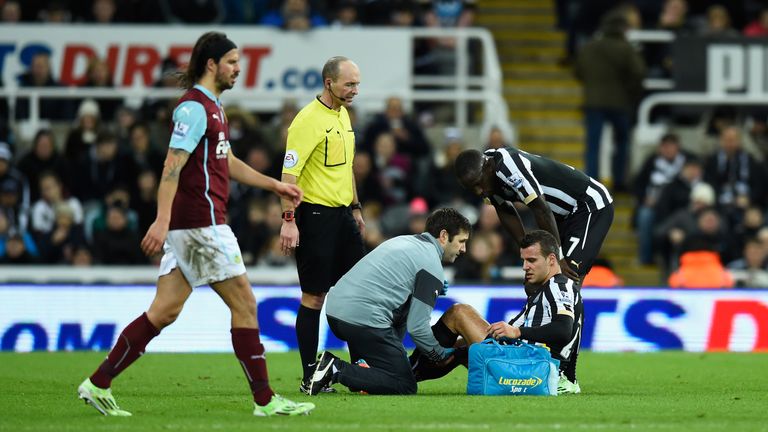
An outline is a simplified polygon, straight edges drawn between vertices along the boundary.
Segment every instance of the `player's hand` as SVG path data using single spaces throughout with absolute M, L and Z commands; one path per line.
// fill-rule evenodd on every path
M 362 211 L 358 209 L 352 211 L 352 214 L 355 221 L 356 222 L 360 232 L 361 237 L 365 238 L 365 227 L 366 225 L 362 215 Z
M 289 222 L 283 221 L 280 232 L 281 245 L 281 249 L 284 255 L 289 256 L 299 245 L 299 231 L 295 221 Z
M 164 243 L 168 232 L 168 224 L 155 220 L 149 228 L 141 243 L 141 248 L 146 256 L 151 257 L 156 255 L 161 252 Z
M 521 334 L 520 329 L 509 324 L 503 321 L 499 321 L 490 325 L 487 331 L 487 334 L 497 340 L 504 337 L 514 339 L 519 338 Z
M 296 185 L 288 183 L 282 182 L 277 182 L 277 184 L 275 187 L 274 192 L 284 199 L 292 201 L 294 207 L 298 206 L 301 202 L 303 197 L 303 191 Z
M 580 278 L 577 272 L 572 269 L 565 258 L 562 258 L 559 262 L 561 268 L 561 272 L 566 276 L 574 281 L 578 283 Z
M 445 367 L 446 366 L 453 361 L 455 350 L 454 348 L 446 348 L 443 355 L 443 358 L 439 361 L 436 364 L 441 367 Z

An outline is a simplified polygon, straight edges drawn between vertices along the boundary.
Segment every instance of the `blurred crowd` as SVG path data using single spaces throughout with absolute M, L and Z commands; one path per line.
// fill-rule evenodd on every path
M 569 57 L 575 56 L 579 46 L 589 39 L 599 30 L 602 17 L 612 10 L 620 10 L 626 16 L 629 30 L 664 30 L 673 32 L 676 36 L 732 37 L 742 35 L 750 37 L 765 37 L 768 33 L 768 4 L 762 0 L 698 0 L 694 1 L 682 0 L 556 0 L 558 27 L 567 33 L 566 52 Z M 673 64 L 668 44 L 649 44 L 644 47 L 644 55 L 649 67 L 649 75 L 653 77 L 669 77 Z
M 146 264 L 150 262 L 139 250 L 140 239 L 155 217 L 157 188 L 170 131 L 168 120 L 175 101 L 147 101 L 141 109 L 132 109 L 117 102 L 86 99 L 78 103 L 75 118 L 63 134 L 45 128 L 38 131 L 27 149 L 19 150 L 10 142 L 0 142 L 0 263 L 27 264 L 34 263 L 80 265 L 103 264 Z M 457 270 L 457 277 L 478 280 L 501 279 L 501 266 L 519 263 L 517 255 L 502 230 L 494 210 L 461 188 L 452 171 L 452 161 L 466 145 L 461 130 L 445 127 L 431 143 L 422 124 L 409 113 L 399 97 L 389 97 L 381 111 L 361 121 L 352 115 L 357 138 L 354 173 L 367 224 L 365 240 L 370 249 L 394 235 L 423 232 L 427 214 L 439 206 L 461 207 L 476 223 L 476 235 L 468 257 Z M 232 183 L 228 221 L 238 237 L 246 264 L 293 265 L 292 258 L 281 255 L 279 244 L 281 209 L 278 199 L 270 193 Z M 287 129 L 300 107 L 290 101 L 275 115 L 259 116 L 235 106 L 224 107 L 230 126 L 230 141 L 233 152 L 250 166 L 278 179 L 281 172 Z M 500 130 L 493 129 L 485 145 L 496 148 L 506 145 Z M 102 114 L 114 112 L 112 119 Z
M 585 109 L 588 173 L 598 179 L 594 130 L 601 130 L 604 122 L 613 124 L 615 147 L 612 182 L 606 182 L 615 193 L 633 193 L 636 199 L 633 221 L 639 240 L 638 261 L 661 268 L 661 282 L 679 283 L 690 268 L 702 278 L 716 278 L 701 269 L 733 269 L 743 275 L 738 284 L 768 287 L 768 182 L 768 111 L 722 108 L 696 113 L 694 121 L 703 123 L 703 132 L 697 136 L 666 134 L 635 176 L 628 176 L 629 133 L 645 76 L 669 77 L 672 64 L 668 47 L 631 45 L 624 36 L 629 29 L 668 29 L 680 34 L 765 36 L 768 32 L 768 6 L 759 1 L 733 1 L 637 0 L 629 2 L 581 0 L 557 2 L 560 26 L 568 32 L 568 59 L 585 88 Z M 40 129 L 29 144 L 18 142 L 8 122 L 7 104 L 0 99 L 0 263 L 35 263 L 77 265 L 150 263 L 139 251 L 139 240 L 155 217 L 156 191 L 170 131 L 169 120 L 175 101 L 149 98 L 138 108 L 128 107 L 119 99 L 53 101 L 41 99 L 41 118 L 66 128 Z M 354 173 L 367 224 L 365 240 L 370 249 L 394 235 L 422 232 L 427 213 L 440 206 L 459 207 L 473 222 L 475 231 L 466 256 L 455 264 L 456 280 L 502 282 L 502 268 L 521 264 L 513 242 L 502 228 L 494 209 L 460 188 L 451 165 L 458 152 L 469 147 L 499 148 L 510 144 L 498 128 L 482 137 L 483 143 L 467 143 L 461 130 L 446 128 L 438 134 L 426 132 L 435 125 L 397 97 L 390 97 L 379 112 L 361 119 L 351 112 L 357 139 Z M 129 23 L 214 23 L 271 25 L 292 31 L 316 27 L 373 25 L 462 27 L 473 25 L 476 4 L 471 0 L 396 1 L 220 0 L 185 2 L 174 0 L 91 1 L 1 0 L 3 26 L 16 22 Z M 280 204 L 273 195 L 232 183 L 229 222 L 239 239 L 247 265 L 293 266 L 292 258 L 281 255 L 279 246 Z M 287 129 L 300 106 L 288 100 L 278 114 L 255 114 L 235 106 L 226 107 L 233 153 L 256 169 L 279 179 Z M 450 73 L 451 63 L 440 53 L 452 49 L 451 40 L 429 40 L 415 47 L 415 67 L 422 72 Z M 17 79 L 21 87 L 61 86 L 51 72 L 49 52 L 34 53 L 28 70 Z M 104 59 L 93 57 L 83 87 L 113 87 L 112 77 Z M 167 58 L 155 87 L 176 87 L 173 74 L 180 66 Z M 624 71 L 618 80 L 606 79 L 607 58 Z M 16 119 L 27 119 L 30 110 L 23 99 L 16 104 Z M 518 210 L 531 227 L 536 226 L 523 207 Z M 671 132 L 682 114 L 668 111 L 673 119 Z
M 716 143 L 716 149 L 712 153 L 693 154 L 684 150 L 680 138 L 671 132 L 662 137 L 655 152 L 646 159 L 634 182 L 636 202 L 635 219 L 639 242 L 638 257 L 643 264 L 659 264 L 665 277 L 672 275 L 671 281 L 679 280 L 686 266 L 692 267 L 704 281 L 712 275 L 711 270 L 717 268 L 719 277 L 726 277 L 725 268 L 744 274 L 740 283 L 754 287 L 768 287 L 768 225 L 765 220 L 768 207 L 768 166 L 765 161 L 768 154 L 757 152 L 751 153 L 745 149 L 742 128 L 724 122 L 712 138 Z

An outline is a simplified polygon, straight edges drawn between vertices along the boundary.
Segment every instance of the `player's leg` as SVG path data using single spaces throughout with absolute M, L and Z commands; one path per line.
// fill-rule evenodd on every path
M 333 332 L 362 355 L 369 367 L 361 367 L 346 362 L 326 351 L 322 354 L 311 380 L 311 392 L 316 395 L 322 386 L 332 383 L 340 383 L 351 389 L 361 390 L 371 394 L 385 395 L 394 394 L 414 394 L 417 390 L 417 385 L 410 368 L 405 351 L 393 328 L 381 329 L 357 326 L 329 317 L 329 324 Z
M 577 272 L 582 280 L 590 270 L 610 229 L 614 216 L 614 208 L 612 204 L 598 211 L 581 218 L 573 218 L 565 223 L 561 232 L 563 248 L 567 260 Z M 581 391 L 578 386 L 576 370 L 580 348 L 581 337 L 581 328 L 579 324 L 574 346 L 567 365 L 564 371 L 565 376 L 574 388 L 573 394 Z M 583 322 L 583 304 L 581 300 L 577 306 L 581 308 L 580 322 Z M 573 329 L 577 329 L 576 322 Z
M 308 403 L 297 403 L 283 398 L 273 392 L 269 384 L 264 346 L 261 342 L 257 318 L 256 303 L 252 288 L 245 274 L 239 276 L 211 284 L 211 286 L 229 308 L 231 313 L 231 335 L 234 352 L 242 367 L 249 384 L 255 404 L 254 414 L 260 416 L 306 414 L 314 408 L 314 404 Z
M 459 365 L 467 366 L 468 356 L 468 346 L 474 343 L 480 342 L 486 338 L 489 324 L 472 306 L 464 304 L 453 304 L 432 327 L 433 334 L 441 345 L 445 347 L 455 347 L 459 335 L 463 338 L 462 344 L 466 345 L 457 348 L 451 361 L 439 364 L 431 361 L 416 348 L 409 358 L 412 369 L 417 381 L 421 381 L 440 378 L 446 375 Z
M 189 284 L 177 267 L 176 268 L 166 275 L 159 277 L 155 297 L 148 311 L 137 318 L 123 329 L 115 345 L 106 358 L 92 375 L 82 383 L 78 389 L 79 396 L 103 414 L 122 416 L 131 414 L 119 409 L 115 402 L 110 389 L 112 380 L 140 357 L 144 352 L 146 346 L 162 329 L 176 320 L 192 290 Z

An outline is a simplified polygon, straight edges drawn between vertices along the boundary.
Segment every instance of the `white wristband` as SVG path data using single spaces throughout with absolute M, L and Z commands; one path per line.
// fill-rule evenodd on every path
M 564 258 L 564 257 L 561 245 L 558 249 L 558 259 L 561 260 Z

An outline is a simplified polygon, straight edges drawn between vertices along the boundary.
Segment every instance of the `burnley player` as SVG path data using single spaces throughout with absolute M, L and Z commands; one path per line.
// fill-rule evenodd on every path
M 263 345 L 260 340 L 256 311 L 256 303 L 246 272 L 235 236 L 225 222 L 230 178 L 250 186 L 268 189 L 298 206 L 302 197 L 301 188 L 277 181 L 254 170 L 233 155 L 228 139 L 229 132 L 226 118 L 219 97 L 223 91 L 232 88 L 240 71 L 239 56 L 236 45 L 222 33 L 210 32 L 202 35 L 195 44 L 186 72 L 179 75 L 180 84 L 186 91 L 173 113 L 174 126 L 159 188 L 157 217 L 140 244 L 144 253 L 151 257 L 163 251 L 155 297 L 147 312 L 142 314 L 125 328 L 105 360 L 78 388 L 79 397 L 105 415 L 126 416 L 132 415 L 119 407 L 111 393 L 111 381 L 142 355 L 146 346 L 162 329 L 175 321 L 194 287 L 208 284 L 220 296 L 231 312 L 231 335 L 234 352 L 244 371 L 255 402 L 254 415 L 261 416 L 306 414 L 314 408 L 313 403 L 295 403 L 274 393 L 269 385 Z

